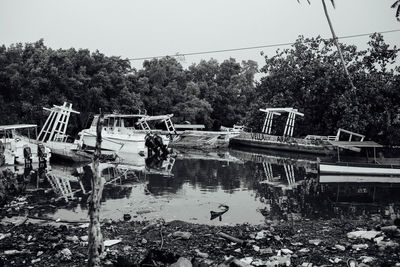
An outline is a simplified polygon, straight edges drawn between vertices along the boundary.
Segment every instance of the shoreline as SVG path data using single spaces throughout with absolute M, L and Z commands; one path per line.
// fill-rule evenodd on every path
M 193 266 L 237 266 L 242 263 L 246 266 L 273 266 L 278 263 L 282 266 L 346 266 L 347 259 L 356 259 L 360 266 L 400 266 L 400 230 L 394 226 L 381 226 L 389 222 L 339 220 L 341 219 L 284 221 L 267 222 L 263 225 L 254 225 L 244 224 L 232 226 L 213 226 L 176 221 L 166 222 L 161 220 L 151 222 L 129 221 L 114 221 L 106 219 L 102 224 L 103 239 L 116 244 L 106 247 L 102 262 L 102 266 L 168 266 L 182 257 L 191 262 Z M 0 224 L 1 266 L 85 266 L 87 257 L 87 225 L 58 223 L 33 223 L 31 218 L 25 222 Z M 360 238 L 349 238 L 349 233 L 362 229 L 377 235 L 370 239 Z M 237 239 L 226 239 L 230 237 Z

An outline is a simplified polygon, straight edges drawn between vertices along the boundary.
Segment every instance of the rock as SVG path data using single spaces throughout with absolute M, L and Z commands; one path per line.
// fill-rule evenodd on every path
M 267 261 L 267 266 L 289 266 L 291 265 L 291 261 L 290 256 L 277 256 L 279 255 L 270 257 L 268 263 Z M 271 265 L 268 265 L 269 264 Z
M 313 264 L 312 263 L 304 262 L 303 262 L 301 266 L 302 267 L 313 267 Z
M 17 250 L 13 249 L 15 250 L 8 250 L 4 251 L 4 255 L 15 255 L 25 253 L 22 251 Z
M 256 245 L 251 246 L 253 247 L 253 250 L 257 252 L 260 251 L 260 247 Z
M 61 250 L 59 255 L 62 262 L 63 261 L 70 261 L 72 258 L 72 252 L 67 248 L 63 248 L 65 249 Z
M 66 238 L 66 240 L 71 242 L 78 243 L 79 242 L 79 238 L 75 235 L 73 236 L 66 236 L 65 240 Z
M 172 236 L 175 237 L 182 239 L 183 239 L 187 240 L 191 238 L 191 233 L 187 232 L 177 231 L 173 233 Z
M 132 246 L 126 245 L 128 246 L 124 246 L 123 249 L 124 252 L 128 252 L 132 250 Z
M 303 243 L 299 242 L 290 243 L 294 246 L 303 246 Z
M 146 244 L 149 242 L 144 238 L 142 238 L 141 242 L 142 244 Z
M 338 244 L 334 246 L 336 247 L 335 248 L 341 251 L 345 251 L 347 249 L 343 246 Z
M 261 255 L 268 254 L 272 254 L 273 252 L 271 248 L 269 246 L 268 248 L 264 248 L 259 250 L 259 252 Z
M 246 257 L 239 260 L 242 263 L 244 263 L 244 265 L 242 264 L 239 265 L 237 262 L 237 260 L 234 260 L 233 262 L 238 265 L 241 266 L 251 266 L 249 265 L 253 262 L 253 258 L 251 257 Z
M 208 258 L 209 256 L 209 254 L 208 253 L 204 253 L 199 250 L 200 249 L 195 249 L 196 254 L 200 257 L 203 258 Z
M 304 249 L 300 249 L 298 252 L 302 253 L 306 253 L 310 252 L 310 249 L 306 248 L 302 248 Z
M 112 246 L 121 242 L 123 240 L 119 239 L 114 239 L 116 240 L 105 240 L 104 242 L 104 246 L 107 247 Z
M 255 259 L 251 264 L 251 265 L 256 266 L 265 266 L 266 264 L 266 262 L 265 262 L 260 259 Z
M 289 249 L 284 248 L 280 250 L 282 251 L 281 252 L 285 254 L 293 254 L 293 251 Z
M 255 239 L 258 240 L 266 238 L 270 233 L 268 230 L 262 230 L 256 234 Z
M 124 214 L 123 217 L 124 221 L 128 221 L 131 220 L 131 215 L 129 214 Z
M 379 236 L 381 237 L 374 238 L 374 241 L 378 244 L 385 239 L 384 238 L 383 236 Z
M 391 225 L 393 226 L 387 226 L 381 227 L 381 231 L 385 233 L 386 235 L 390 236 L 394 236 L 400 233 L 400 232 L 396 225 Z
M 82 236 L 81 235 L 80 240 L 84 242 L 88 242 L 88 235 L 84 235 L 86 236 Z
M 364 249 L 368 248 L 368 244 L 355 244 L 351 246 L 353 247 L 352 248 L 356 250 Z
M 399 245 L 398 243 L 391 240 L 389 241 L 380 241 L 377 245 L 381 248 L 385 248 L 389 247 L 394 248 L 398 247 Z
M 242 251 L 241 248 L 238 248 L 234 250 L 234 252 L 239 253 L 243 252 Z
M 42 255 L 43 253 L 43 251 L 38 251 L 37 255 L 36 256 L 38 257 Z
M 309 240 L 309 244 L 312 244 L 318 246 L 321 242 L 322 244 L 322 240 L 318 239 L 311 239 L 313 240 Z
M 359 238 L 371 240 L 375 238 L 375 237 L 381 233 L 382 232 L 371 230 L 369 231 L 355 231 L 347 233 L 347 237 L 351 239 L 355 239 Z
M 191 262 L 187 259 L 183 257 L 180 257 L 177 262 L 174 263 L 169 266 L 172 267 L 192 267 L 192 266 Z
M 39 258 L 37 259 L 35 259 L 31 260 L 31 263 L 34 264 L 42 260 Z
M 374 257 L 368 256 L 361 256 L 358 260 L 362 261 L 362 263 L 370 263 L 376 260 Z
M 5 234 L 1 233 L 0 236 L 0 240 L 2 240 L 11 236 L 11 233 L 7 233 Z

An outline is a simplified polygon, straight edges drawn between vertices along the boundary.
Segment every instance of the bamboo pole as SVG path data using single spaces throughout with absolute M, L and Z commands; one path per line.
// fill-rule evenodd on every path
M 102 140 L 101 133 L 103 126 L 104 120 L 104 116 L 100 109 L 99 119 L 97 123 L 97 131 L 96 146 L 94 155 L 93 168 L 93 175 L 91 181 L 92 188 L 92 192 L 89 201 L 89 211 L 90 221 L 88 233 L 89 238 L 88 251 L 88 267 L 101 266 L 100 255 L 104 252 L 104 247 L 102 235 L 100 225 L 100 220 L 99 216 L 100 212 L 100 203 L 102 195 L 103 190 L 104 182 L 100 175 L 99 170 L 99 160 L 101 153 L 101 144 Z

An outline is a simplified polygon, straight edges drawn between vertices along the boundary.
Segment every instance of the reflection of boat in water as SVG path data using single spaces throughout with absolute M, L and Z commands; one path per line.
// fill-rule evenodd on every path
M 229 151 L 231 155 L 246 162 L 249 161 L 262 165 L 263 177 L 265 177 L 258 182 L 261 184 L 265 184 L 274 187 L 279 187 L 285 190 L 291 190 L 304 180 L 306 173 L 317 174 L 317 158 L 310 155 L 298 153 L 281 152 L 250 148 L 240 147 L 241 148 L 230 149 Z
M 232 150 L 226 151 L 205 151 L 193 149 L 187 150 L 189 149 L 185 149 L 177 150 L 175 149 L 174 151 L 179 159 L 183 159 L 204 160 L 209 160 L 229 162 L 238 163 L 243 163 L 243 160 L 240 159 L 234 156 L 229 152 Z
M 31 135 L 36 134 L 37 125 L 29 124 L 18 124 L 16 125 L 6 125 L 0 126 L 0 138 L 1 136 L 0 145 L 0 151 L 3 156 L 0 165 L 28 164 L 40 162 L 49 162 L 51 157 L 51 150 L 31 137 Z M 30 133 L 33 129 L 36 133 Z M 24 136 L 22 132 L 27 135 L 29 136 Z
M 297 153 L 278 151 L 268 151 L 261 149 L 254 148 L 248 147 L 237 147 L 228 151 L 232 156 L 245 161 L 250 161 L 258 163 L 268 163 L 278 165 L 291 165 L 304 168 L 308 173 L 318 173 L 318 167 L 317 165 L 318 157 L 307 154 Z

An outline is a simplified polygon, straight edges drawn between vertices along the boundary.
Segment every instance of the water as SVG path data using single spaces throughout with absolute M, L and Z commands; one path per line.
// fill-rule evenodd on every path
M 180 152 L 176 158 L 171 158 L 163 162 L 145 162 L 145 159 L 137 155 L 127 154 L 122 156 L 122 163 L 116 164 L 104 163 L 100 165 L 102 177 L 106 180 L 103 195 L 101 217 L 119 220 L 128 213 L 137 220 L 150 220 L 158 218 L 216 225 L 244 223 L 260 224 L 267 220 L 286 220 L 300 218 L 310 219 L 340 217 L 352 218 L 381 217 L 392 218 L 400 216 L 400 178 L 392 178 L 381 184 L 379 179 L 374 182 L 343 182 L 343 177 L 329 177 L 329 182 L 322 183 L 326 177 L 318 177 L 316 158 L 304 155 L 250 150 L 230 150 L 223 152 Z M 90 190 L 90 178 L 92 174 L 90 166 L 73 166 L 53 164 L 46 171 L 48 175 L 24 172 L 24 168 L 1 169 L 0 173 L 3 177 L 0 192 L 3 204 L 13 195 L 25 195 L 31 207 L 29 211 L 30 215 L 47 216 L 55 219 L 80 220 L 87 220 L 87 200 Z M 227 205 L 230 209 L 220 216 L 211 220 L 211 212 L 222 212 Z M 358 177 L 349 177 L 353 180 Z

